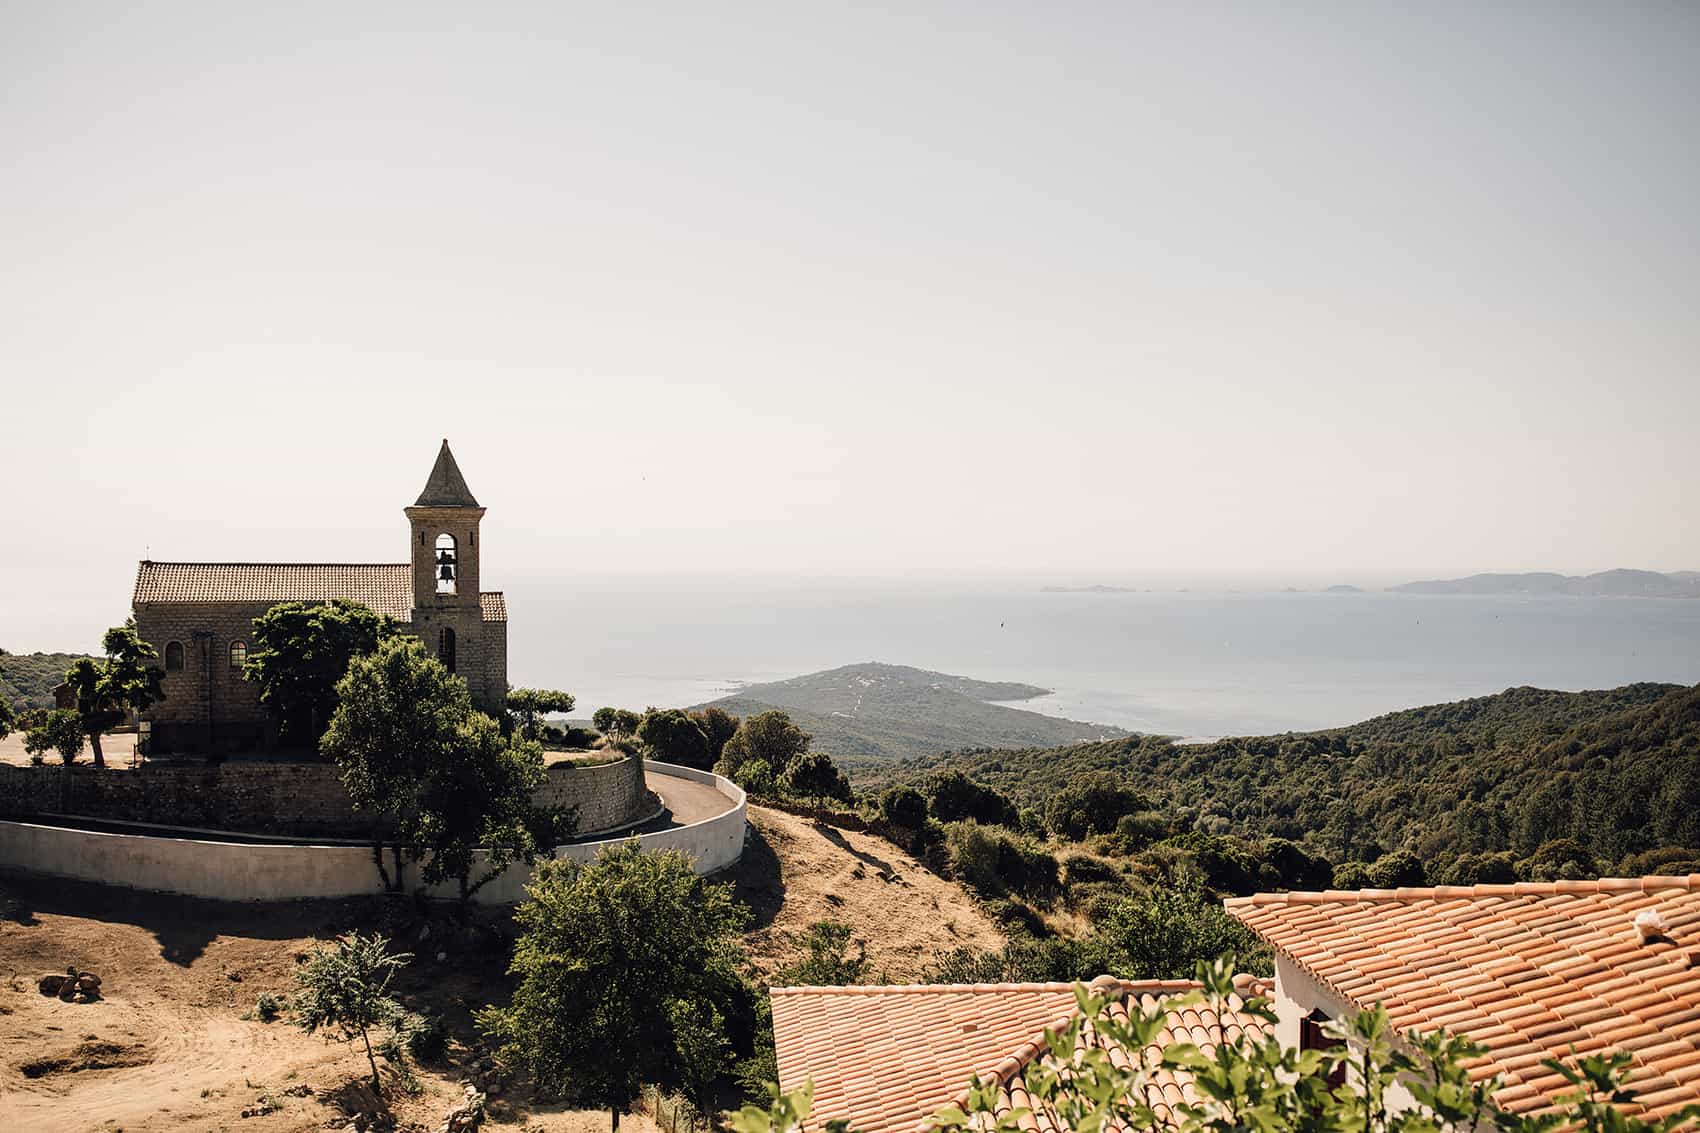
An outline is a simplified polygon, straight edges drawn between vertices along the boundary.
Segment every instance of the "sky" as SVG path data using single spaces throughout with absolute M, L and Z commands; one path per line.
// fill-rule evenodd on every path
M 0 3 L 0 576 L 0 645 L 47 648 L 55 625 L 108 625 L 126 610 L 136 559 L 398 561 L 411 503 L 444 436 L 488 512 L 485 544 L 514 575 L 1008 573 L 1071 583 L 1228 572 L 1333 581 L 1493 569 L 1700 569 L 1700 223 L 1700 6 L 1689 4 L 811 4 L 294 5 Z

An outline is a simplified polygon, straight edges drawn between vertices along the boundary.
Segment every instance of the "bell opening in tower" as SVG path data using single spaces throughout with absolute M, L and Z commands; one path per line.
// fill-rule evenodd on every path
M 446 533 L 439 535 L 436 541 L 436 593 L 440 595 L 457 593 L 457 570 L 456 541 L 452 535 Z

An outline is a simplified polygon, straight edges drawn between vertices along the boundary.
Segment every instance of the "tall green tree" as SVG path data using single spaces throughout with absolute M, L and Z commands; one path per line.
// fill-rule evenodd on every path
M 786 768 L 784 778 L 785 789 L 793 795 L 809 799 L 816 813 L 821 809 L 823 800 L 830 798 L 848 802 L 852 796 L 849 782 L 825 752 L 809 751 L 798 755 Z
M 708 738 L 698 722 L 680 709 L 652 710 L 644 715 L 635 735 L 651 757 L 657 760 L 707 771 L 713 766 Z
M 593 726 L 607 737 L 624 737 L 634 735 L 643 718 L 640 714 L 630 710 L 604 706 L 596 710 L 592 716 Z
M 355 657 L 336 689 L 338 704 L 320 746 L 322 752 L 336 763 L 356 808 L 380 817 L 384 825 L 374 837 L 374 857 L 387 889 L 404 889 L 404 861 L 425 861 L 422 877 L 427 885 L 455 877 L 463 902 L 518 859 L 531 860 L 535 852 L 530 794 L 544 779 L 542 751 L 535 743 L 505 741 L 495 720 L 473 709 L 467 685 L 428 654 L 416 638 L 397 636 L 383 640 L 372 655 Z M 489 850 L 484 873 L 474 878 L 478 849 Z M 386 841 L 392 858 L 393 873 L 383 865 Z
M 691 717 L 703 731 L 709 745 L 711 766 L 720 759 L 725 744 L 736 731 L 741 722 L 738 717 L 717 706 L 711 705 L 690 713 Z
M 536 741 L 541 739 L 543 724 L 542 717 L 549 713 L 569 713 L 575 708 L 576 700 L 572 694 L 561 690 L 522 688 L 509 689 L 506 699 L 506 706 L 515 723 L 516 732 L 526 741 Z
M 462 905 L 517 860 L 534 861 L 536 851 L 531 794 L 546 781 L 541 746 L 531 741 L 508 742 L 494 718 L 474 711 L 460 726 L 444 760 L 422 769 L 414 821 L 402 831 L 411 852 L 425 860 L 421 875 L 426 886 L 454 878 Z M 480 869 L 477 853 L 481 850 L 487 854 Z
M 604 850 L 588 865 L 562 860 L 542 861 L 527 887 L 529 898 L 514 914 L 521 928 L 509 972 L 514 979 L 511 1003 L 481 1010 L 478 1023 L 498 1046 L 498 1057 L 506 1066 L 526 1068 L 543 1088 L 609 1108 L 614 1131 L 644 1082 L 677 1078 L 681 1070 L 674 1020 L 683 1009 L 701 1016 L 732 1003 L 739 993 L 739 937 L 747 916 L 726 887 L 696 877 L 690 858 L 677 852 L 642 853 L 635 840 Z
M 100 740 L 102 734 L 123 721 L 130 711 L 142 711 L 163 699 L 163 669 L 147 663 L 158 657 L 157 650 L 139 637 L 132 617 L 122 625 L 109 629 L 103 637 L 104 659 L 80 658 L 67 669 L 66 680 L 76 697 L 78 718 L 89 742 L 96 767 L 104 768 L 105 762 Z
M 390 953 L 388 940 L 380 935 L 362 936 L 356 933 L 341 937 L 333 947 L 317 949 L 296 973 L 298 991 L 294 1001 L 296 1024 L 311 1035 L 325 1029 L 340 1042 L 362 1041 L 369 1064 L 374 1095 L 381 1093 L 382 1085 L 370 1036 L 372 1028 L 394 1026 L 405 1016 L 400 1004 L 388 991 L 395 974 L 412 960 L 411 954 Z M 388 1057 L 398 1057 L 402 1044 L 390 1043 Z
M 738 781 L 740 769 L 747 763 L 764 762 L 777 777 L 782 776 L 793 761 L 809 749 L 813 738 L 792 722 L 788 714 L 777 709 L 746 717 L 725 745 L 714 771 Z
M 307 745 L 317 744 L 337 705 L 337 686 L 354 658 L 371 654 L 383 640 L 397 633 L 396 621 L 357 602 L 339 599 L 323 603 L 286 602 L 275 605 L 255 620 L 253 646 L 244 669 L 244 678 L 257 685 L 260 704 L 266 709 L 284 740 Z

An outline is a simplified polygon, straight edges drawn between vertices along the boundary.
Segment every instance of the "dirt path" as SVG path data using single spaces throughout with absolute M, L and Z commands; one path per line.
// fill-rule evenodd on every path
M 819 920 L 836 920 L 850 925 L 855 939 L 864 943 L 872 977 L 901 981 L 918 979 L 937 952 L 965 945 L 984 951 L 1001 947 L 1005 938 L 958 886 L 935 875 L 891 843 L 871 835 L 817 826 L 809 819 L 753 805 L 748 810 L 753 835 L 737 871 L 740 892 L 756 912 L 759 924 L 747 941 L 755 961 L 767 972 L 797 956 L 796 938 Z

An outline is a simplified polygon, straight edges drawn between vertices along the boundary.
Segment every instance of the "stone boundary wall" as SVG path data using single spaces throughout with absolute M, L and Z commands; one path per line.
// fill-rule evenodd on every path
M 112 767 L 99 771 L 89 764 L 0 765 L 0 817 L 24 819 L 43 814 L 72 815 L 173 826 L 267 834 L 361 838 L 373 833 L 373 821 L 355 811 L 333 765 L 325 763 L 227 761 L 223 763 L 148 761 L 134 768 Z M 644 783 L 642 762 L 629 755 L 611 763 L 591 765 L 557 764 L 546 769 L 547 781 L 532 797 L 538 805 L 577 807 L 580 833 L 619 829 L 650 817 L 657 807 Z
M 370 895 L 383 891 L 369 847 L 329 845 L 258 845 L 179 838 L 103 833 L 0 820 L 0 866 L 99 883 L 220 900 L 266 901 Z M 699 875 L 715 872 L 736 863 L 743 849 L 747 805 L 742 790 L 725 778 L 687 768 L 645 761 L 647 772 L 713 784 L 727 799 L 727 810 L 701 822 L 638 836 L 644 850 L 677 849 L 692 857 Z M 475 895 L 480 904 L 510 904 L 522 899 L 528 869 L 513 867 Z M 604 847 L 622 841 L 618 838 L 556 847 L 552 856 L 588 862 Z M 433 891 L 432 896 L 453 898 L 454 884 Z

